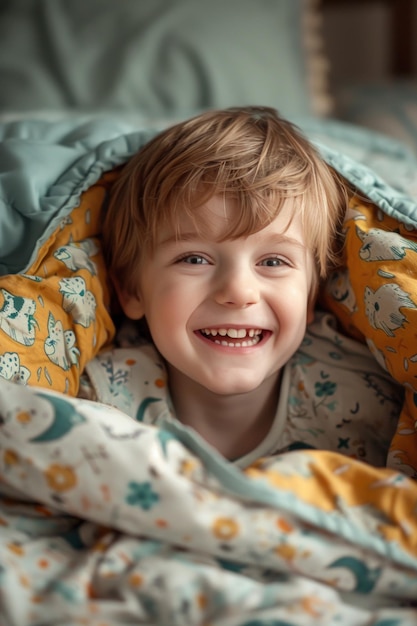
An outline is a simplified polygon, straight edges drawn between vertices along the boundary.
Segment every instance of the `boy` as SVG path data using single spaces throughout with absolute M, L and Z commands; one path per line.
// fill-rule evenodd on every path
M 330 314 L 318 316 L 311 333 L 305 338 L 306 326 L 313 322 L 318 283 L 335 257 L 337 237 L 347 204 L 347 188 L 341 179 L 321 158 L 290 122 L 281 119 L 273 109 L 251 107 L 209 112 L 168 129 L 151 141 L 125 166 L 113 190 L 103 224 L 103 246 L 121 307 L 130 320 L 145 320 L 152 344 L 141 348 L 103 353 L 86 368 L 95 393 L 88 396 L 116 405 L 137 418 L 159 425 L 172 418 L 193 429 L 227 458 L 243 466 L 262 456 L 300 445 L 338 448 L 343 435 L 346 452 L 382 464 L 399 409 L 392 382 L 379 368 L 365 347 L 338 334 Z M 359 425 L 371 412 L 377 414 L 372 436 Z M 381 386 L 385 389 L 384 411 L 380 400 Z M 352 415 L 348 410 L 355 409 L 356 422 L 352 433 Z M 152 380 L 161 380 L 161 370 L 167 377 L 152 388 Z M 329 417 L 336 421 L 329 427 Z

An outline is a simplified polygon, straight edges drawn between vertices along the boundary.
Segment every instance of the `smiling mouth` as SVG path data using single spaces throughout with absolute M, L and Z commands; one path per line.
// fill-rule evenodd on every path
M 222 328 L 214 329 L 206 328 L 199 331 L 204 337 L 214 343 L 222 346 L 239 348 L 242 347 L 250 347 L 254 346 L 260 342 L 264 332 L 258 328 L 251 328 L 247 329 L 241 328 Z

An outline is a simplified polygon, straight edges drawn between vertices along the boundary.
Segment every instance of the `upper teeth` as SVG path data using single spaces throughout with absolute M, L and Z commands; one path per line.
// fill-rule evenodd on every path
M 207 335 L 217 336 L 218 335 L 223 336 L 227 336 L 234 339 L 238 338 L 241 339 L 245 338 L 246 336 L 253 337 L 261 334 L 262 333 L 261 329 L 247 329 L 239 328 L 241 329 L 231 328 L 227 328 L 211 329 L 205 328 L 202 332 Z

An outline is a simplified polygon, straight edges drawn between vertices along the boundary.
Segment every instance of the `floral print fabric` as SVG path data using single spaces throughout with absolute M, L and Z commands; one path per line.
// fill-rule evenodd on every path
M 279 454 L 286 451 L 303 448 L 331 450 L 379 466 L 385 466 L 388 449 L 397 424 L 403 398 L 403 390 L 377 362 L 366 345 L 347 337 L 338 331 L 336 318 L 331 314 L 317 311 L 300 347 L 284 368 L 275 422 L 265 440 L 253 451 L 238 461 L 241 468 L 263 456 Z M 87 377 L 83 377 L 83 395 L 118 408 L 138 421 L 164 427 L 165 423 L 176 419 L 174 411 L 170 404 L 165 367 L 154 347 L 149 344 L 142 345 L 130 334 L 129 341 L 117 339 L 126 347 L 103 351 L 87 365 Z
M 338 453 L 309 450 L 296 451 L 262 459 L 242 471 L 228 463 L 191 432 L 172 422 L 161 428 L 138 422 L 115 408 L 1 380 L 0 385 L 0 525 L 0 623 L 10 626 L 78 624 L 120 626 L 130 624 L 240 626 L 312 626 L 318 623 L 337 626 L 413 626 L 417 619 L 417 551 L 415 541 L 416 482 L 393 470 L 376 468 Z

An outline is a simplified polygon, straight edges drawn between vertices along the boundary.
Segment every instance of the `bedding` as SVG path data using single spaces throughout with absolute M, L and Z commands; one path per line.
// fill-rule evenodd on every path
M 111 342 L 115 334 L 111 295 L 101 257 L 99 223 L 108 190 L 123 163 L 155 133 L 109 117 L 86 122 L 73 119 L 55 123 L 21 121 L 0 126 L 0 247 L 1 251 L 0 354 L 0 622 L 12 626 L 32 624 L 132 624 L 240 626 L 306 626 L 315 624 L 353 626 L 411 626 L 417 623 L 416 466 L 414 384 L 415 313 L 417 298 L 415 283 L 417 204 L 416 198 L 417 160 L 403 146 L 373 133 L 333 122 L 300 121 L 300 125 L 328 161 L 349 180 L 355 191 L 344 227 L 347 242 L 345 263 L 330 276 L 321 297 L 345 330 L 367 342 L 377 361 L 404 387 L 405 400 L 387 467 L 374 467 L 339 451 L 303 449 L 260 460 L 241 470 L 225 460 L 192 431 L 174 422 L 157 427 L 132 419 L 116 408 L 77 397 L 83 364 Z

